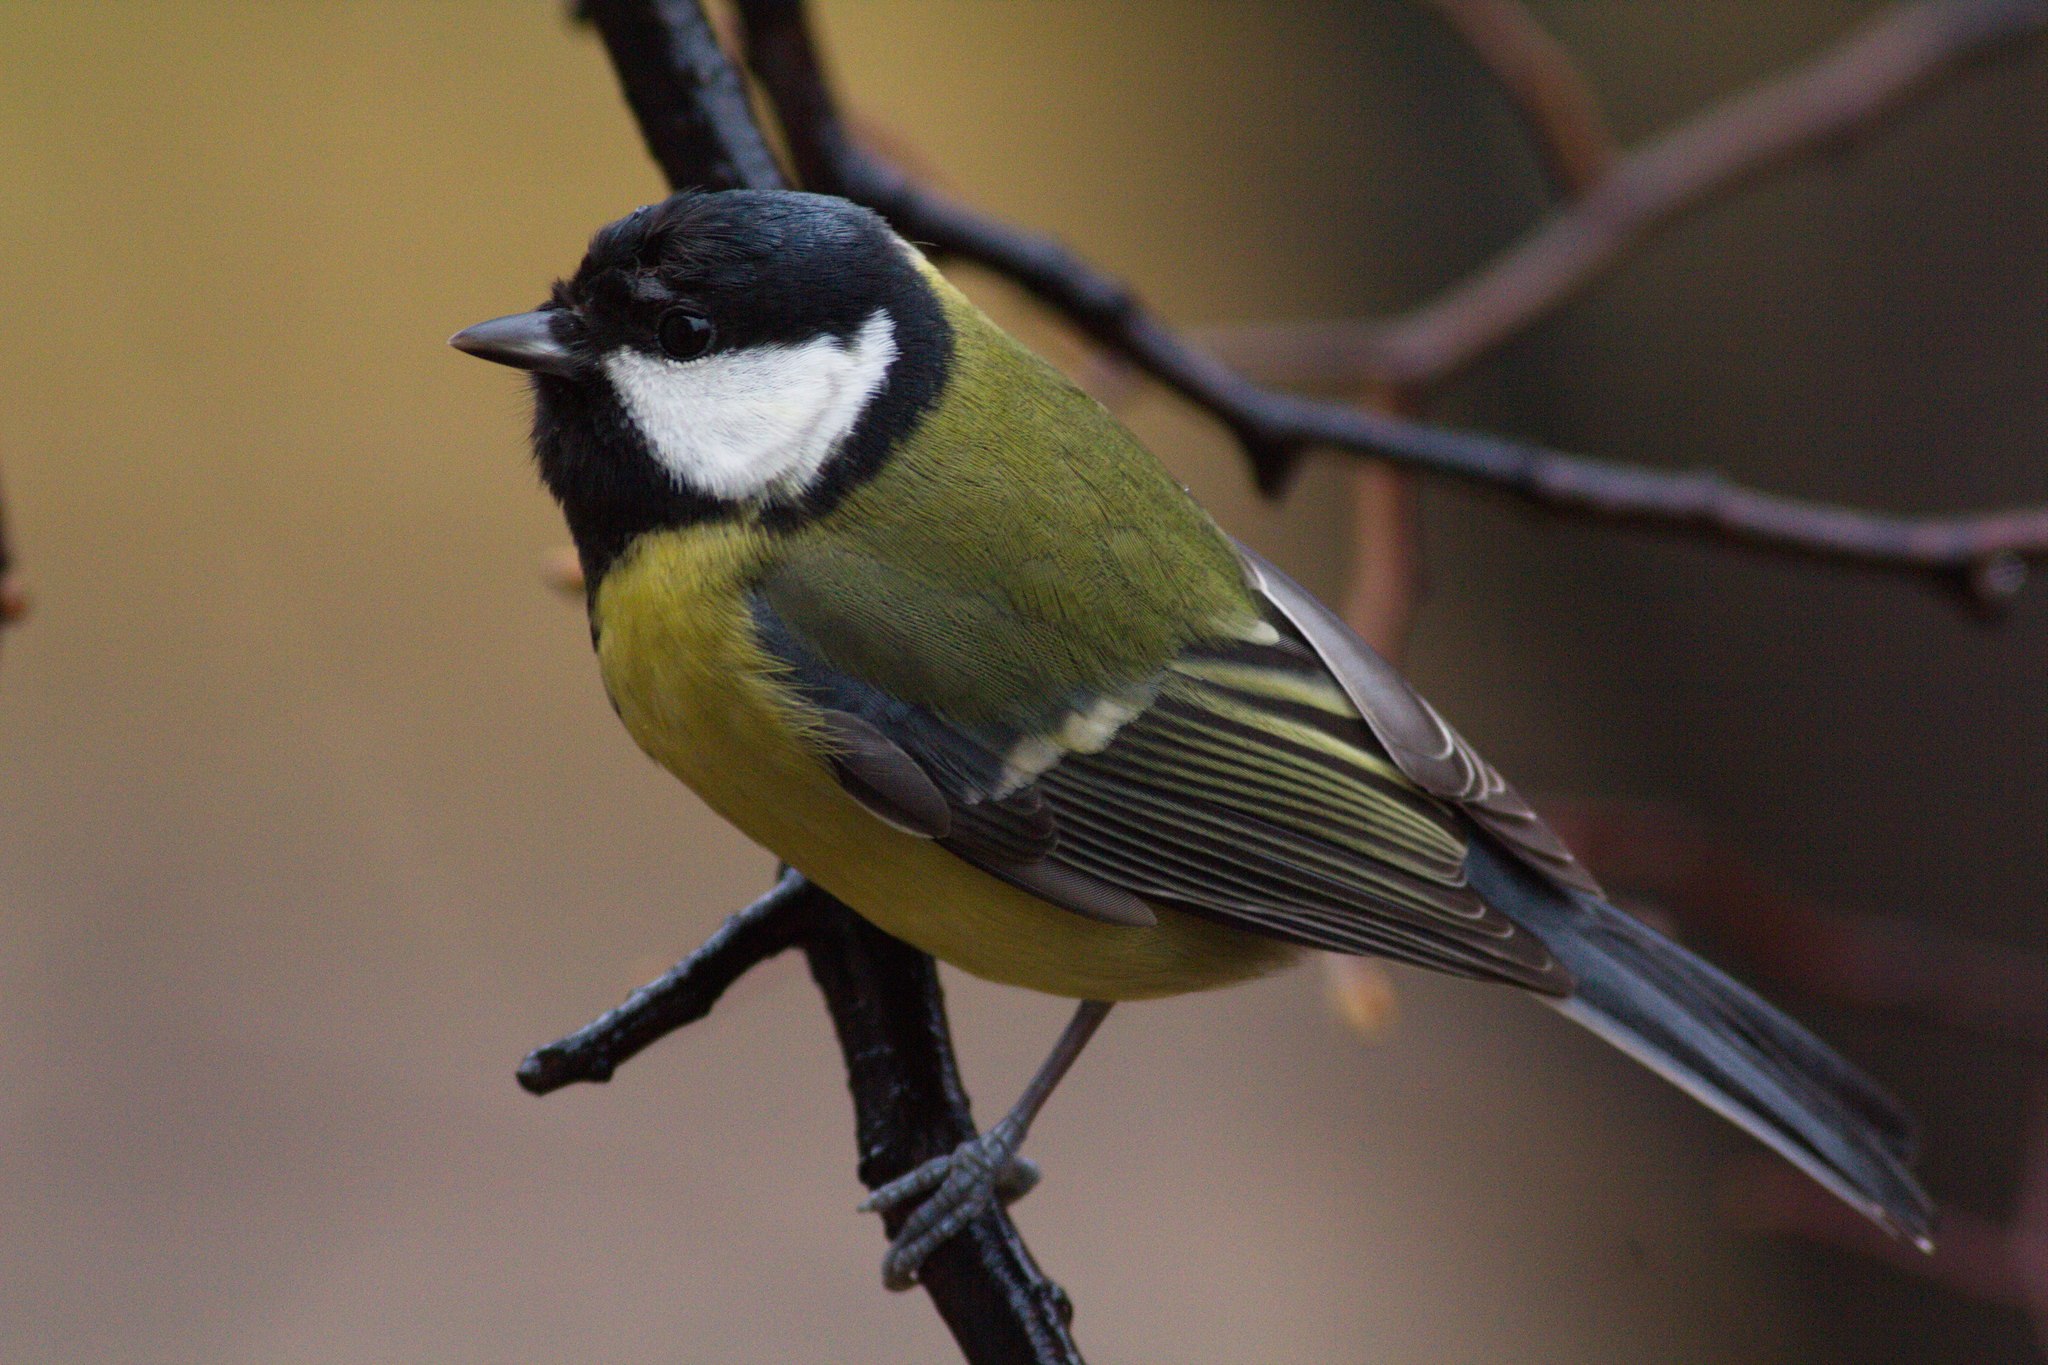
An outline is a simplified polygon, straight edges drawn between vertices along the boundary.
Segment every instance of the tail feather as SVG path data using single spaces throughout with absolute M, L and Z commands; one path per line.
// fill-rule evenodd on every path
M 1590 895 L 1561 890 L 1539 879 L 1480 836 L 1475 838 L 1465 869 L 1481 897 L 1539 936 L 1576 980 L 1576 991 L 1552 1004 L 1772 1147 L 1827 1188 L 1885 1227 L 1925 1248 L 1932 1247 L 1933 1205 L 1907 1168 L 1916 1144 L 1912 1122 L 1896 1101 L 1812 1034 L 1728 976 L 1618 909 Z

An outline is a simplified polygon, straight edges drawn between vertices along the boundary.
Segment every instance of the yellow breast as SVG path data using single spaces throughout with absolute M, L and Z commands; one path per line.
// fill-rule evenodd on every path
M 847 797 L 813 747 L 804 720 L 756 640 L 743 593 L 773 552 L 770 539 L 746 526 L 720 525 L 643 536 L 605 575 L 593 604 L 602 674 L 613 703 L 638 744 L 728 820 L 883 929 L 974 975 L 1069 997 L 1124 1000 L 1210 988 L 1271 970 L 1292 955 L 1284 945 L 1163 909 L 1150 929 L 1105 925 L 1048 904 L 979 871 L 932 842 L 889 828 Z

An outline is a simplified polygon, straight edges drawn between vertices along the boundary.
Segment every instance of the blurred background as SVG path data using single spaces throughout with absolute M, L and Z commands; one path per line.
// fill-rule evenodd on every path
M 769 881 L 772 864 L 637 753 L 603 702 L 579 608 L 542 585 L 541 556 L 566 538 L 526 459 L 522 387 L 442 345 L 459 326 L 535 303 L 597 225 L 661 193 L 598 45 L 547 2 L 11 4 L 0 8 L 0 468 L 37 612 L 0 659 L 0 1359 L 25 1362 L 947 1361 L 956 1354 L 926 1302 L 878 1289 L 879 1230 L 862 1215 L 840 1059 L 800 961 L 775 962 L 611 1084 L 535 1101 L 514 1087 L 513 1064 L 666 966 Z M 1032 1137 L 1049 1177 L 1018 1214 L 1040 1260 L 1075 1296 L 1079 1340 L 1102 1362 L 2036 1361 L 2025 1319 L 1868 1262 L 1730 1229 L 1715 1194 L 1740 1135 L 1566 1023 L 1509 994 L 1397 972 L 1400 1019 L 1379 1042 L 1346 1031 L 1306 970 L 1230 993 L 1120 1010 Z M 2041 950 L 2048 876 L 2047 588 L 1988 630 L 1921 586 L 1550 521 L 1498 500 L 1437 488 L 1426 502 L 1430 585 L 1408 666 L 1426 693 L 1527 790 L 1651 799 L 1695 816 L 1788 887 Z M 820 24 L 849 101 L 978 206 L 1060 234 L 1188 326 L 1370 313 L 1415 302 L 1511 239 L 1545 201 L 1540 173 L 1506 106 L 1446 32 L 1408 3 L 822 0 Z M 2048 51 L 2034 50 L 1917 106 L 1865 147 L 1773 180 L 1688 223 L 1450 392 L 1433 414 L 1617 458 L 1714 466 L 1769 488 L 1909 510 L 2047 498 Z M 1627 140 L 1811 53 L 1876 6 L 1803 0 L 1672 6 L 1557 0 L 1535 8 L 1583 60 Z M 1833 1008 L 1771 991 L 1895 1087 L 1928 1124 L 1927 1180 L 1943 1199 L 1998 1216 L 2011 1204 L 2038 1055 L 1910 1020 Z M 1331 593 L 1345 568 L 1343 470 L 1319 461 L 1279 506 L 1259 506 L 1214 428 L 1144 390 L 1125 415 L 1225 522 Z M 984 1117 L 1006 1104 L 1060 1026 L 1065 1006 L 949 976 L 956 1034 Z M 999 286 L 975 292 L 1035 340 L 1057 335 Z

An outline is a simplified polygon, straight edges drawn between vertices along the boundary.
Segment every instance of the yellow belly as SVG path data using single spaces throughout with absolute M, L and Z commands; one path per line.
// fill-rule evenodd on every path
M 723 526 L 645 536 L 605 576 L 595 603 L 601 673 L 620 716 L 640 746 L 732 823 L 889 933 L 977 976 L 1075 998 L 1126 1000 L 1211 988 L 1271 970 L 1294 955 L 1286 945 L 1161 908 L 1153 928 L 1112 926 L 1083 918 L 986 875 L 932 842 L 889 828 L 847 796 L 805 738 L 802 721 L 775 680 L 772 662 L 758 649 L 739 589 L 766 553 L 765 541 L 746 528 Z

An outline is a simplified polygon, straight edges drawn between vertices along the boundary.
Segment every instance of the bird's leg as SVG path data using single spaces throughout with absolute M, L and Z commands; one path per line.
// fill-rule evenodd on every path
M 1028 1191 L 1038 1181 L 1037 1167 L 1016 1154 L 1032 1121 L 1111 1009 L 1110 1002 L 1084 1001 L 1039 1069 L 1009 1112 L 986 1132 L 873 1191 L 860 1208 L 885 1214 L 923 1197 L 898 1230 L 883 1263 L 883 1280 L 891 1291 L 911 1288 L 925 1258 L 999 1197 L 1006 1203 Z

